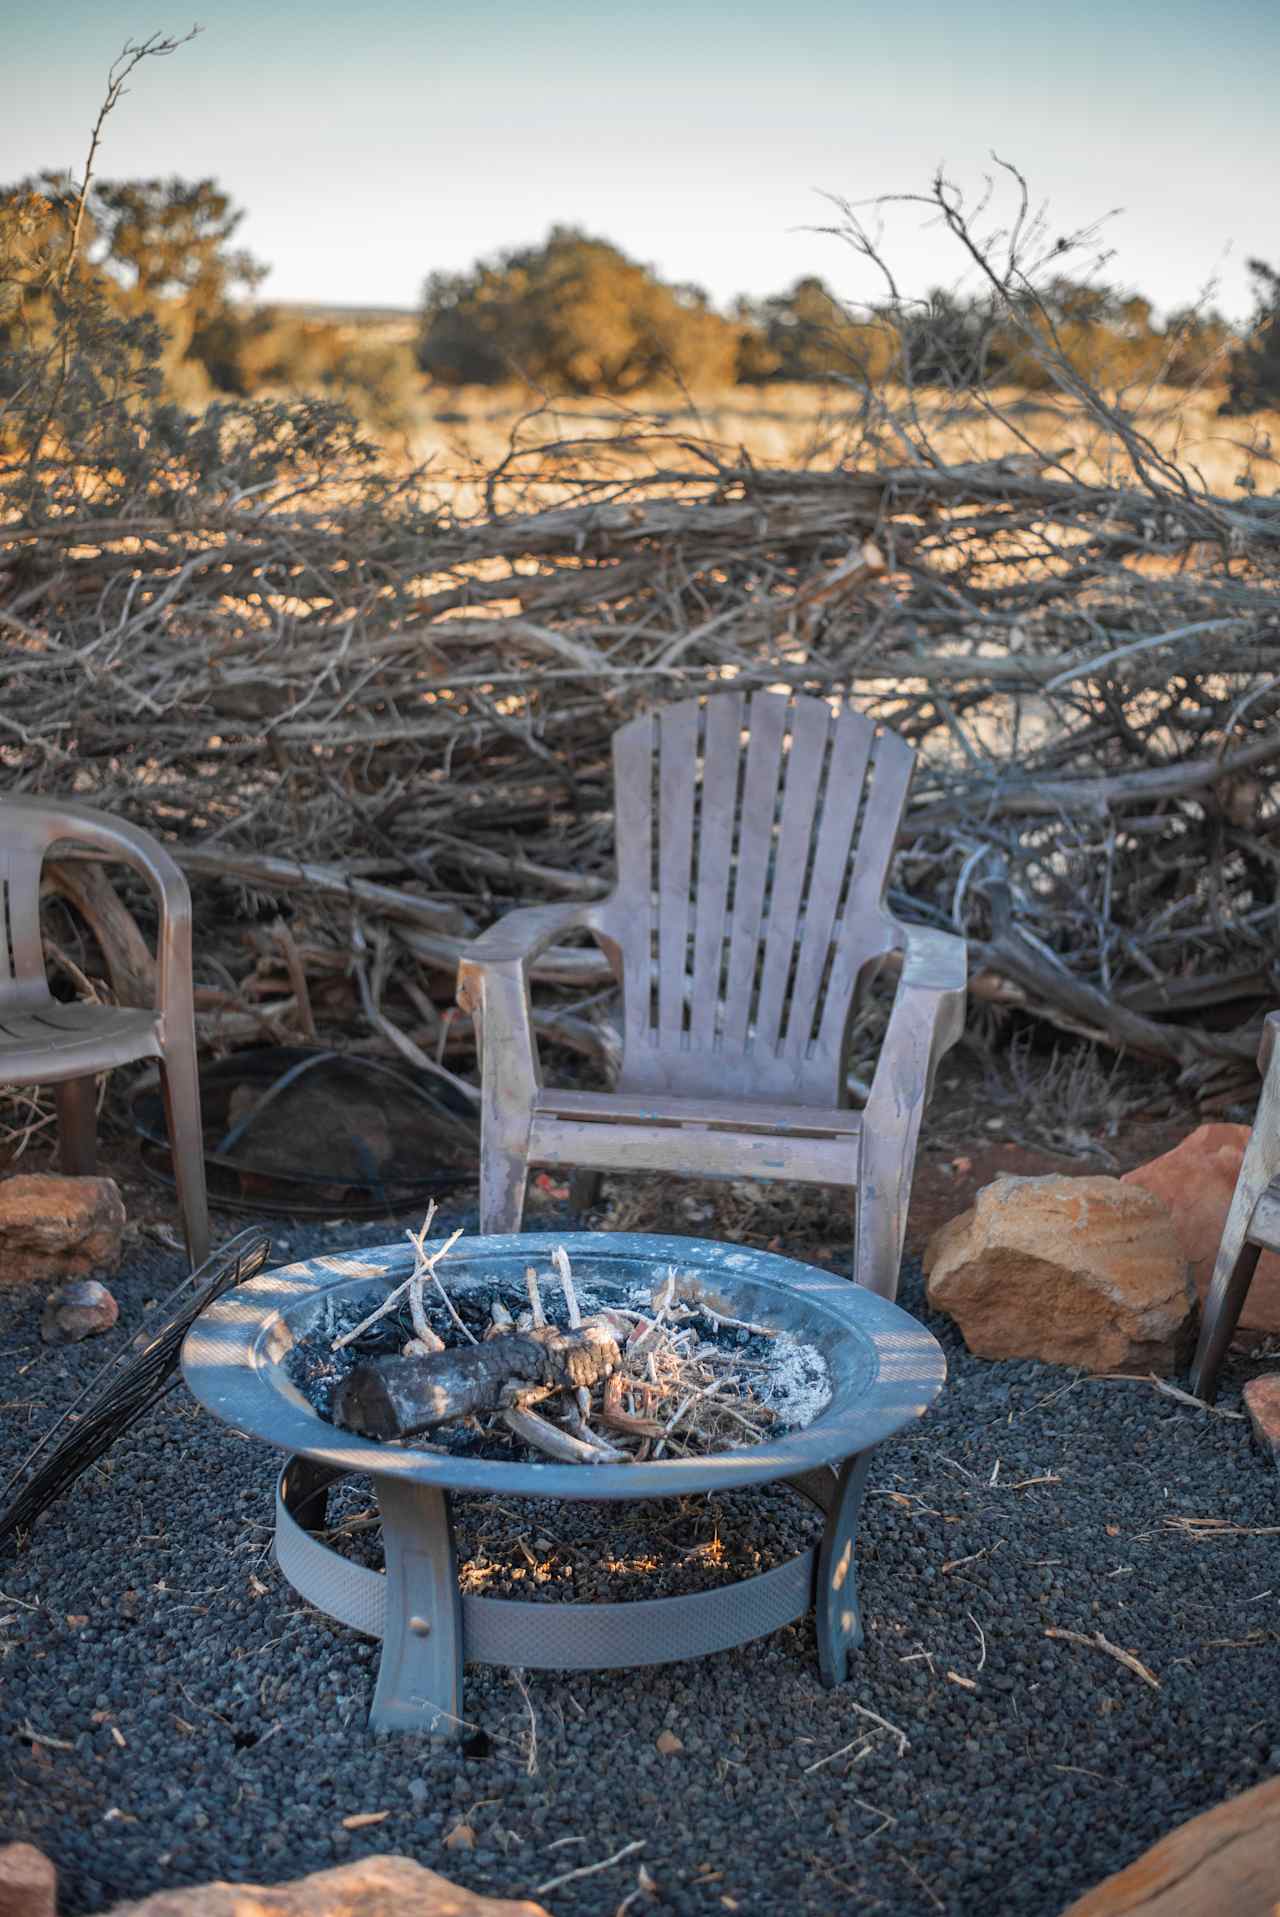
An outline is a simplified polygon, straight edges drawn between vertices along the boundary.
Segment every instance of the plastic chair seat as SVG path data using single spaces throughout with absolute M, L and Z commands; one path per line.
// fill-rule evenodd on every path
M 51 998 L 45 1003 L 19 1009 L 0 1007 L 0 1082 L 32 1077 L 42 1082 L 54 1083 L 104 1071 L 145 1056 L 162 1056 L 160 1021 L 154 1010 L 60 1002 Z

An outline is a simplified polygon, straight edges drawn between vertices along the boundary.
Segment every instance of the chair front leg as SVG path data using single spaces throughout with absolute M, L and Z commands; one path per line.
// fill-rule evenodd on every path
M 1260 1255 L 1260 1246 L 1249 1242 L 1249 1228 L 1260 1199 L 1280 1173 L 1280 1047 L 1274 1046 L 1274 1014 L 1264 1042 L 1265 1076 L 1255 1118 L 1222 1235 L 1209 1288 L 1204 1301 L 1199 1338 L 1191 1372 L 1191 1388 L 1195 1395 L 1211 1403 L 1216 1393 L 1219 1372 L 1239 1319 Z
M 863 1115 L 855 1231 L 854 1279 L 891 1300 L 896 1296 L 919 1133 L 939 1061 L 961 1035 L 964 1020 L 966 959 L 964 942 L 945 933 L 909 927 L 906 960 Z
M 60 1167 L 67 1176 L 92 1176 L 97 1170 L 97 1129 L 96 1080 L 93 1074 L 55 1084 L 54 1091 L 57 1114 Z
M 481 1157 L 478 1225 L 482 1234 L 511 1234 L 521 1230 L 527 1178 L 527 1155 L 533 1103 L 540 1082 L 523 967 L 500 965 L 487 966 L 467 980 L 464 1002 L 475 1020 L 481 1059 Z
M 180 1041 L 171 1045 L 161 1060 L 160 1073 L 166 1124 L 188 1258 L 193 1271 L 208 1259 L 210 1236 L 203 1137 L 197 1064 L 193 1038 L 190 1046 Z

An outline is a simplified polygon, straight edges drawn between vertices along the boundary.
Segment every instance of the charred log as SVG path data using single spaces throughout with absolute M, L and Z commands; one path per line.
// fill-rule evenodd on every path
M 604 1380 L 621 1361 L 617 1344 L 608 1328 L 587 1323 L 576 1333 L 549 1327 L 526 1334 L 504 1334 L 474 1345 L 422 1355 L 398 1355 L 370 1360 L 358 1365 L 340 1385 L 334 1397 L 332 1417 L 337 1426 L 377 1439 L 403 1438 L 470 1415 L 508 1409 L 523 1395 L 539 1389 L 588 1389 Z

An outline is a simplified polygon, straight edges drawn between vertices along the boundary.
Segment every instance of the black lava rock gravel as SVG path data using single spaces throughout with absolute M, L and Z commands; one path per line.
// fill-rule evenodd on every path
M 877 1455 L 858 1552 L 868 1635 L 847 1687 L 823 1691 L 808 1623 L 708 1660 L 641 1671 L 563 1675 L 470 1667 L 465 1708 L 477 1730 L 464 1747 L 366 1733 L 377 1646 L 310 1612 L 275 1571 L 269 1551 L 275 1454 L 218 1426 L 181 1391 L 125 1438 L 0 1563 L 0 1837 L 33 1841 L 57 1862 L 66 1917 L 170 1885 L 220 1878 L 276 1882 L 376 1851 L 402 1852 L 478 1890 L 515 1896 L 642 1841 L 624 1861 L 545 1894 L 555 1917 L 612 1917 L 645 1867 L 657 1889 L 626 1906 L 638 1917 L 726 1912 L 1051 1913 L 1179 1822 L 1280 1769 L 1280 1478 L 1251 1446 L 1247 1423 L 1183 1406 L 1144 1383 L 1095 1380 L 1043 1365 L 972 1360 L 949 1324 L 927 1313 L 918 1271 L 907 1271 L 900 1302 L 925 1318 L 947 1349 L 951 1378 L 934 1411 Z M 176 1256 L 135 1246 L 113 1288 L 122 1306 L 119 1331 L 70 1350 L 42 1346 L 36 1292 L 0 1292 L 1 1474 L 182 1273 Z M 276 1230 L 280 1259 L 392 1236 L 363 1225 Z M 1049 1629 L 1101 1637 L 1141 1659 L 1157 1688 L 1096 1646 L 1047 1636 Z M 752 1521 L 739 1494 L 719 1518 L 737 1534 Z M 1235 1366 L 1219 1404 L 1236 1412 L 1246 1366 Z M 772 1555 L 777 1499 L 765 1503 L 760 1554 Z M 460 1824 L 475 1832 L 472 1849 L 444 1846 Z M 384 1821 L 348 1831 L 343 1818 L 383 1811 Z

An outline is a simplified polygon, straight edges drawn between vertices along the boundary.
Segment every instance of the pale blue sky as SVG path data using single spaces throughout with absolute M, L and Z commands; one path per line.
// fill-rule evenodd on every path
M 1107 230 L 1115 278 L 1166 305 L 1188 302 L 1215 273 L 1229 314 L 1247 311 L 1246 256 L 1280 261 L 1280 140 L 1274 95 L 1280 60 L 1278 0 L 1127 0 L 952 0 L 874 7 L 865 0 L 650 0 L 648 5 L 606 0 L 363 0 L 193 0 L 204 34 L 170 60 L 143 65 L 107 128 L 98 170 L 105 176 L 214 175 L 248 211 L 241 239 L 273 269 L 262 297 L 414 306 L 426 273 L 542 237 L 555 220 L 603 234 L 672 278 L 698 280 L 719 300 L 777 290 L 814 271 L 852 301 L 880 291 L 866 267 L 834 240 L 805 230 L 830 218 L 823 192 L 854 199 L 925 187 L 939 161 L 956 180 L 978 187 L 992 148 L 1021 166 L 1059 233 L 1122 207 Z M 7 12 L 0 83 L 0 183 L 52 166 L 79 169 L 109 64 L 127 38 L 185 31 L 194 17 L 162 0 L 41 0 Z M 955 279 L 961 265 L 944 236 L 905 213 L 890 227 L 892 257 L 908 292 Z

